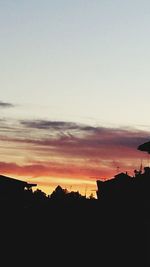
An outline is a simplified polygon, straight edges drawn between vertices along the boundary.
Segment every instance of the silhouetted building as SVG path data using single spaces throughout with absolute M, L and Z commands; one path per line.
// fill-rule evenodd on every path
M 24 191 L 27 190 L 31 189 L 34 186 L 36 186 L 36 184 L 31 184 L 24 181 L 19 180 L 9 177 L 1 175 L 0 176 L 0 197 L 5 196 L 10 196 L 14 195 L 15 196 L 23 194 Z
M 126 173 L 120 173 L 114 176 L 114 178 L 107 180 L 103 181 L 101 180 L 97 180 L 97 198 L 100 199 L 104 199 L 108 201 L 118 200 L 121 201 L 121 200 L 128 201 L 133 200 L 144 204 L 145 206 L 150 200 L 150 193 L 149 195 L 150 187 L 150 168 L 148 167 L 144 167 L 144 172 L 142 172 L 142 167 L 141 165 L 139 170 L 134 170 L 134 176 L 129 176 L 126 171 Z M 150 142 L 148 142 L 141 145 L 137 148 L 138 150 L 143 151 L 150 153 Z
M 126 173 L 120 173 L 116 175 L 115 174 L 114 178 L 110 179 L 105 181 L 97 180 L 97 188 L 98 186 L 97 195 L 98 199 L 103 198 L 108 198 L 112 200 L 116 198 L 121 198 L 123 197 L 130 192 L 130 187 L 132 187 L 133 179 L 133 178 Z
M 150 193 L 149 195 L 150 187 L 150 168 L 145 166 L 143 174 L 141 171 L 136 171 L 135 169 L 135 176 L 130 176 L 126 173 L 121 173 L 117 174 L 114 178 L 105 181 L 97 180 L 97 197 L 100 201 L 100 199 L 105 200 L 108 202 L 112 202 L 116 200 L 119 201 L 129 202 L 132 201 L 140 203 L 144 203 L 144 205 L 148 205 L 146 204 L 149 203 L 150 199 Z

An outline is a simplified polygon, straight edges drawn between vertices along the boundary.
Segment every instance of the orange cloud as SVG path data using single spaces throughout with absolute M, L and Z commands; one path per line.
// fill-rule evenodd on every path
M 106 179 L 114 176 L 117 170 L 132 172 L 140 166 L 142 156 L 146 161 L 146 155 L 136 149 L 141 144 L 149 140 L 150 132 L 141 130 L 122 128 L 116 128 L 96 127 L 80 124 L 66 122 L 54 121 L 34 120 L 36 121 L 18 121 L 14 122 L 2 121 L 0 128 L 0 139 L 1 155 L 3 156 L 3 160 L 0 164 L 1 173 L 27 177 L 51 177 L 60 178 L 84 179 L 82 180 L 90 179 L 95 181 L 98 178 L 102 178 Z
M 49 177 L 71 177 L 74 179 L 83 179 L 92 178 L 92 176 L 97 176 L 98 178 L 101 172 L 102 177 L 111 174 L 111 172 L 108 168 L 106 171 L 106 167 L 102 167 L 101 171 L 100 173 L 100 168 L 92 168 L 89 164 L 89 166 L 80 165 L 76 164 L 77 165 L 71 165 L 55 163 L 51 162 L 43 164 L 37 164 L 19 165 L 15 163 L 12 163 L 0 162 L 0 167 L 1 173 L 6 174 L 13 174 L 19 176 L 25 176 L 29 177 L 34 178 L 42 176 Z

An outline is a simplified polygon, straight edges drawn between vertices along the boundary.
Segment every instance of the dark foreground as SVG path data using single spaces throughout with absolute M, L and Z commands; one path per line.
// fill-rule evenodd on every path
M 68 201 L 67 203 L 62 201 L 54 201 L 44 204 L 39 203 L 31 207 L 13 206 L 13 204 L 6 207 L 1 206 L 1 253 L 2 257 L 6 252 L 5 263 L 11 259 L 11 266 L 16 264 L 28 266 L 32 265 L 49 266 L 84 266 L 88 265 L 93 266 L 142 266 L 140 267 L 150 266 L 149 251 L 150 244 L 149 213 L 147 209 L 141 205 L 136 206 L 136 203 L 103 203 L 97 200 L 87 200 L 83 201 Z

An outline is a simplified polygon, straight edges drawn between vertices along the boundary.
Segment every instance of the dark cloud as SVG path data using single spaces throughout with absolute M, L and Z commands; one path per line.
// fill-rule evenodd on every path
M 61 132 L 65 131 L 65 132 L 69 131 L 73 131 L 82 132 L 82 131 L 87 132 L 96 131 L 101 132 L 99 131 L 104 131 L 105 128 L 101 127 L 94 127 L 87 125 L 71 122 L 60 121 L 56 121 L 40 120 L 23 120 L 19 122 L 22 123 L 20 124 L 28 128 L 39 129 L 43 129 L 48 130 L 48 129 L 57 131 L 61 131 Z
M 37 156 L 45 158 L 56 158 L 63 162 L 64 160 L 71 161 L 81 161 L 90 160 L 87 164 L 93 164 L 100 160 L 105 161 L 111 161 L 117 160 L 130 162 L 142 157 L 142 153 L 137 149 L 139 145 L 148 141 L 149 141 L 150 132 L 140 130 L 125 128 L 113 128 L 98 126 L 93 126 L 69 122 L 60 121 L 32 120 L 25 120 L 20 122 L 4 124 L 0 124 L 0 141 L 8 145 L 13 147 L 17 150 L 26 151 L 25 154 L 30 153 Z
M 21 124 L 25 126 L 26 127 L 37 129 L 47 129 L 62 130 L 60 131 L 67 130 L 73 130 L 78 128 L 79 127 L 76 123 L 60 121 L 52 121 L 40 120 L 36 120 L 32 121 L 24 120 L 25 121 L 21 121 Z
M 0 101 L 0 108 L 10 108 L 14 107 L 14 104 L 6 102 Z
M 80 138 L 82 141 L 82 143 L 89 144 L 96 146 L 102 144 L 110 144 L 134 147 L 139 145 L 141 143 L 145 142 L 149 140 L 150 133 L 147 131 L 137 130 L 133 129 L 119 128 L 114 128 L 99 126 L 92 126 L 71 122 L 59 121 L 37 120 L 24 120 L 20 122 L 24 129 L 32 128 L 32 129 L 57 131 L 57 133 L 56 137 L 58 142 L 60 141 L 69 142 L 80 142 Z
M 145 131 L 139 131 L 132 129 L 111 128 L 103 127 L 94 127 L 68 123 L 62 122 L 49 122 L 48 126 L 52 125 L 57 128 L 57 133 L 52 135 L 48 134 L 41 134 L 40 129 L 44 128 L 37 128 L 40 130 L 38 132 L 34 133 L 34 129 L 32 133 L 23 131 L 24 136 L 17 136 L 6 135 L 0 137 L 1 141 L 8 141 L 20 144 L 29 145 L 27 146 L 37 151 L 43 151 L 45 154 L 50 153 L 66 157 L 77 158 L 100 158 L 107 159 L 111 158 L 115 159 L 120 158 L 133 158 L 138 156 L 140 152 L 136 149 L 140 144 L 145 142 L 149 140 L 150 133 Z M 41 127 L 41 123 L 34 127 Z M 49 132 L 49 128 L 45 130 Z M 74 131 L 75 128 L 78 131 Z M 26 130 L 26 123 L 25 128 Z

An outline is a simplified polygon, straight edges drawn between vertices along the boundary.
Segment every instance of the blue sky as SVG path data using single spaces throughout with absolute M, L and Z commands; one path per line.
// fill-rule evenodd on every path
M 150 19 L 149 15 L 150 5 L 149 1 L 119 1 L 115 0 L 111 1 L 92 1 L 86 0 L 68 1 L 70 0 L 48 1 L 44 0 L 11 1 L 7 0 L 0 3 L 0 35 L 1 39 L 0 48 L 0 53 L 1 63 L 0 70 L 1 74 L 0 83 L 0 87 L 2 91 L 2 100 L 16 103 L 24 107 L 24 111 L 18 110 L 14 115 L 24 114 L 24 116 L 32 116 L 35 112 L 37 116 L 58 119 L 85 121 L 89 119 L 94 122 L 111 124 L 111 123 L 124 125 L 149 124 L 149 100 L 150 92 L 149 88 L 150 84 L 149 74 L 150 64 Z

